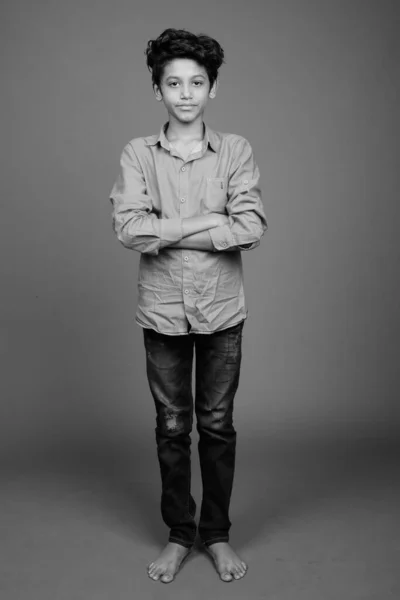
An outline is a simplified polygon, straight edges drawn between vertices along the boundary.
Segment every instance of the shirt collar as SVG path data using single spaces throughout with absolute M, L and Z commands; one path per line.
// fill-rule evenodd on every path
M 162 126 L 160 131 L 158 135 L 151 136 L 144 139 L 145 144 L 149 146 L 156 146 L 159 142 L 161 146 L 169 151 L 169 142 L 167 138 L 165 133 L 168 126 L 168 122 Z M 214 152 L 218 152 L 220 145 L 220 141 L 218 135 L 209 127 L 204 123 L 204 140 L 206 147 L 210 147 Z

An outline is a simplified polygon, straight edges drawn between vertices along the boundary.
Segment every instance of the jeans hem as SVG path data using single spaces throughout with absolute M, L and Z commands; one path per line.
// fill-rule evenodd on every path
M 212 538 L 214 539 L 206 540 L 202 540 L 203 545 L 207 547 L 215 543 L 222 542 L 229 542 L 229 537 L 227 536 L 223 536 L 225 537 Z
M 192 542 L 186 541 L 170 536 L 168 541 L 174 543 L 184 546 L 186 548 L 190 549 L 193 547 L 194 543 L 194 541 Z

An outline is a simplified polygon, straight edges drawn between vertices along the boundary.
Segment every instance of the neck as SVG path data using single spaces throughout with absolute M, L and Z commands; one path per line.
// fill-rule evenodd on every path
M 166 135 L 168 140 L 172 142 L 173 141 L 179 140 L 183 142 L 200 141 L 204 139 L 204 129 L 203 120 L 201 116 L 193 122 L 188 124 L 182 123 L 170 116 Z

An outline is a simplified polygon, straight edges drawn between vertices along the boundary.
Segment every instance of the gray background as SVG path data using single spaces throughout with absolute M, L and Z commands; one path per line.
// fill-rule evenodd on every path
M 110 194 L 122 148 L 132 138 L 157 132 L 167 118 L 166 110 L 154 99 L 144 56 L 145 43 L 170 25 L 216 36 L 226 52 L 217 98 L 207 106 L 206 121 L 216 130 L 239 133 L 251 141 L 262 174 L 265 209 L 270 226 L 259 248 L 243 255 L 249 316 L 244 333 L 244 357 L 240 389 L 236 403 L 236 418 L 242 439 L 271 435 L 317 435 L 384 436 L 397 433 L 400 425 L 399 312 L 399 126 L 398 13 L 395 2 L 201 2 L 197 6 L 176 0 L 145 7 L 128 1 L 34 2 L 19 0 L 2 4 L 1 35 L 3 118 L 1 153 L 1 303 L 2 355 L 0 443 L 9 454 L 69 448 L 71 444 L 137 439 L 147 446 L 153 406 L 145 377 L 142 332 L 134 322 L 138 254 L 122 248 L 112 232 Z
M 399 10 L 397 1 L 299 0 L 169 2 L 5 0 L 1 4 L 0 56 L 2 77 L 1 194 L 1 392 L 0 443 L 2 463 L 9 468 L 3 516 L 18 529 L 9 529 L 7 558 L 24 555 L 23 573 L 8 571 L 8 599 L 24 597 L 19 586 L 36 584 L 42 599 L 110 597 L 114 579 L 100 586 L 110 554 L 103 552 L 103 529 L 95 529 L 116 514 L 122 538 L 107 537 L 108 553 L 114 553 L 119 568 L 129 573 L 130 540 L 127 525 L 136 509 L 135 538 L 154 547 L 139 551 L 137 582 L 145 578 L 143 561 L 151 559 L 166 535 L 158 512 L 159 478 L 154 435 L 155 413 L 146 378 L 142 334 L 135 321 L 138 254 L 122 248 L 112 231 L 109 193 L 118 171 L 119 154 L 130 138 L 157 133 L 167 117 L 164 107 L 155 101 L 143 53 L 147 42 L 167 27 L 182 27 L 216 37 L 226 51 L 227 62 L 220 71 L 220 89 L 204 115 L 211 128 L 242 135 L 251 141 L 262 175 L 264 199 L 269 228 L 259 248 L 243 255 L 249 316 L 244 330 L 242 375 L 234 412 L 238 437 L 238 471 L 234 503 L 237 540 L 254 545 L 265 524 L 281 531 L 282 522 L 346 486 L 363 472 L 374 490 L 381 465 L 365 457 L 350 468 L 348 454 L 369 457 L 370 448 L 396 441 L 400 427 L 399 310 Z M 329 555 L 323 590 L 316 591 L 317 599 L 330 598 L 331 580 L 344 585 L 331 598 L 390 598 L 388 573 L 375 574 L 376 556 L 370 557 L 370 586 L 349 595 L 351 577 L 365 577 L 351 561 L 348 572 Z M 311 598 L 310 590 L 295 570 L 278 563 L 269 575 L 277 598 Z M 382 500 L 381 529 L 369 530 L 367 524 L 378 523 L 365 511 L 366 522 L 354 533 L 363 549 L 374 548 L 379 537 L 387 551 L 393 526 L 389 501 Z M 338 522 L 324 517 L 315 531 L 322 549 L 335 538 Z M 261 591 L 252 596 L 232 584 L 227 596 L 265 598 Z M 329 439 L 336 459 L 317 461 Z M 351 510 L 342 521 L 344 532 L 359 522 Z M 288 547 L 281 536 L 271 554 L 283 556 Z M 293 595 L 276 592 L 294 576 Z M 362 486 L 359 478 L 351 506 L 359 506 Z M 48 561 L 58 583 L 45 584 Z M 35 543 L 40 543 L 44 562 L 34 563 Z M 307 527 L 299 539 L 294 530 L 290 541 L 313 539 Z M 62 573 L 66 552 L 70 560 L 71 578 Z M 259 522 L 267 506 L 273 516 L 269 524 Z M 131 501 L 127 490 L 133 481 L 140 482 Z M 264 563 L 255 568 L 263 589 Z M 316 563 L 311 550 L 305 573 Z M 308 551 L 302 542 L 295 563 Z M 194 467 L 195 488 L 199 490 L 198 469 Z

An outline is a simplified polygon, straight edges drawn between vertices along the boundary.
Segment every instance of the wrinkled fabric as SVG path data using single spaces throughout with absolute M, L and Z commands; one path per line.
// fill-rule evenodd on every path
M 136 322 L 144 328 L 150 328 L 167 335 L 184 335 L 190 332 L 207 334 L 233 326 L 248 317 L 244 291 L 241 251 L 257 247 L 267 227 L 259 183 L 260 174 L 249 142 L 241 136 L 216 132 L 204 124 L 204 138 L 185 161 L 166 138 L 167 122 L 158 135 L 133 139 L 124 148 L 121 156 L 119 173 L 111 192 L 113 228 L 120 242 L 127 248 L 140 252 Z M 182 239 L 182 219 L 206 214 L 216 212 L 228 215 L 229 224 L 209 230 L 214 252 L 169 248 Z
M 197 531 L 201 540 L 206 546 L 218 542 L 228 542 L 231 525 L 229 512 L 235 469 L 236 443 L 236 432 L 233 422 L 233 412 L 234 398 L 239 384 L 242 353 L 243 321 L 235 326 L 206 336 L 198 335 L 166 336 L 150 329 L 143 329 L 147 375 L 157 414 L 155 433 L 162 484 L 161 503 L 161 513 L 164 523 L 170 528 L 169 541 L 191 548 L 194 543 Z M 198 528 L 195 521 L 196 503 L 191 493 L 191 436 L 195 412 L 199 438 L 198 449 L 203 491 Z M 196 355 L 196 376 L 195 403 L 192 394 L 192 374 L 194 350 Z

